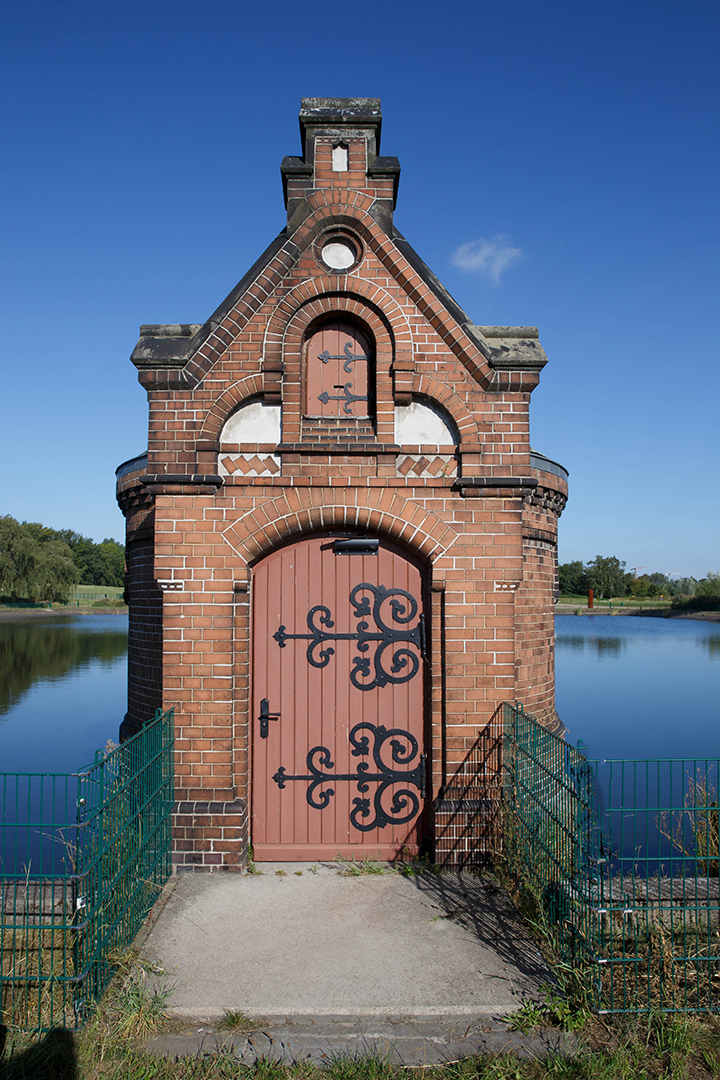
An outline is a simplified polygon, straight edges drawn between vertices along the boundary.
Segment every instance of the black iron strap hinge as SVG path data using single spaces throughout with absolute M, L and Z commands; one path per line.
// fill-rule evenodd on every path
M 309 642 L 306 653 L 308 662 L 315 668 L 325 668 L 336 651 L 332 643 L 339 641 L 356 641 L 359 654 L 350 673 L 350 681 L 358 690 L 367 691 L 388 685 L 409 682 L 420 670 L 420 659 L 407 645 L 415 646 L 423 658 L 426 654 L 426 638 L 424 615 L 418 612 L 418 602 L 411 594 L 399 588 L 390 589 L 363 581 L 350 591 L 350 602 L 358 621 L 356 633 L 335 632 L 331 610 L 326 605 L 316 605 L 308 612 L 306 620 L 309 633 L 288 633 L 284 623 L 273 636 L 280 648 L 285 648 L 289 640 L 305 640 Z M 419 615 L 417 626 L 408 626 Z
M 307 774 L 288 774 L 282 765 L 272 778 L 281 790 L 290 782 L 307 782 L 306 803 L 317 811 L 326 809 L 335 793 L 335 783 L 344 781 L 355 784 L 360 794 L 352 800 L 354 809 L 350 813 L 350 824 L 360 832 L 405 824 L 415 818 L 420 811 L 426 794 L 427 759 L 425 753 L 419 754 L 419 742 L 413 733 L 399 728 L 389 729 L 363 721 L 352 728 L 348 735 L 352 757 L 372 757 L 372 762 L 364 761 L 357 765 L 354 772 L 340 773 L 331 772 L 335 767 L 329 748 L 319 745 L 310 749 L 306 757 Z M 378 784 L 373 793 L 369 794 L 371 784 Z

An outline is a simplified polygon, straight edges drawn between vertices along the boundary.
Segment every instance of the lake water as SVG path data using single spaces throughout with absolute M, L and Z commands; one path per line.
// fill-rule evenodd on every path
M 720 624 L 690 620 L 573 615 L 556 617 L 557 710 L 568 729 L 569 741 L 584 741 L 589 758 L 720 757 Z M 0 771 L 74 771 L 93 759 L 95 751 L 116 738 L 126 709 L 127 651 L 127 615 L 60 615 L 0 622 Z
M 583 753 L 592 759 L 720 757 L 720 623 L 706 623 L 696 620 L 614 616 L 565 616 L 556 616 L 556 710 L 568 729 L 567 738 L 572 742 L 584 741 Z
M 93 760 L 96 749 L 105 748 L 108 738 L 117 743 L 119 727 L 127 708 L 127 615 L 42 616 L 0 621 L 0 772 L 73 772 Z

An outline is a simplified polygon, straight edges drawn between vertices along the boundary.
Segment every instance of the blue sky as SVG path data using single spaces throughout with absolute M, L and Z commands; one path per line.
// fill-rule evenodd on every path
M 560 523 L 560 561 L 614 553 L 632 566 L 698 576 L 720 568 L 717 417 L 720 387 L 717 321 L 719 285 L 718 118 L 720 7 L 715 3 L 445 0 L 251 3 L 240 0 L 5 1 L 0 10 L 0 84 L 3 102 L 1 342 L 4 389 L 0 513 L 122 540 L 123 522 L 114 500 L 114 468 L 146 445 L 146 402 L 129 359 L 141 322 L 203 322 L 285 222 L 278 164 L 284 154 L 299 154 L 297 116 L 301 96 L 381 96 L 384 116 L 382 151 L 402 161 L 397 225 L 478 324 L 536 324 L 550 360 L 531 405 L 532 445 L 570 468 L 572 497 Z

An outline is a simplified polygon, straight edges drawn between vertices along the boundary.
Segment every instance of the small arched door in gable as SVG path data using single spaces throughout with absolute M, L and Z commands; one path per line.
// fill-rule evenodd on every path
M 253 575 L 252 845 L 255 858 L 261 861 L 334 859 L 338 855 L 387 859 L 420 852 L 426 788 L 426 756 L 424 740 L 425 655 L 424 582 L 420 564 L 389 542 L 314 536 L 275 551 L 259 563 Z
M 325 324 L 312 335 L 307 344 L 306 389 L 306 415 L 327 418 L 350 418 L 367 419 L 371 414 L 372 380 L 371 375 L 372 355 L 368 336 L 353 324 L 339 321 Z

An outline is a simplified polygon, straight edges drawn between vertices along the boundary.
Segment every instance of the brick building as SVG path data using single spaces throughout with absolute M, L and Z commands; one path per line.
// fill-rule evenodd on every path
M 517 699 L 548 725 L 554 726 L 553 612 L 558 518 L 567 498 L 567 471 L 529 447 L 529 402 L 546 360 L 535 328 L 475 326 L 393 225 L 400 170 L 397 158 L 380 156 L 381 111 L 377 99 L 303 99 L 300 117 L 302 157 L 284 157 L 281 168 L 288 223 L 204 325 L 144 325 L 132 358 L 149 401 L 148 452 L 118 468 L 118 498 L 127 522 L 127 570 L 130 612 L 128 736 L 159 706 L 177 708 L 176 862 L 183 869 L 241 869 L 250 842 L 256 859 L 412 854 L 423 848 L 449 863 L 464 859 L 483 801 L 495 778 L 484 734 L 499 702 Z

